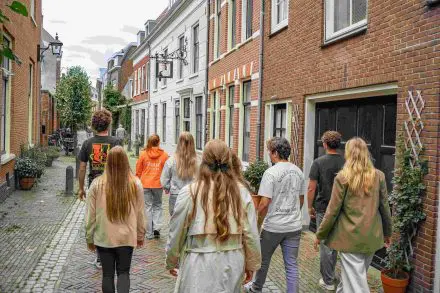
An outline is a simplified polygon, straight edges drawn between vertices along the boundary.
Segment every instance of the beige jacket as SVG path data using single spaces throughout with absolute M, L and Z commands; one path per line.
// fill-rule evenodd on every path
M 348 185 L 346 179 L 342 176 L 338 174 L 334 181 L 331 198 L 322 222 L 316 234 L 317 238 L 324 241 L 331 248 L 342 252 L 371 254 L 380 249 L 384 246 L 384 237 L 390 237 L 392 233 L 392 222 L 384 173 L 376 169 L 375 181 L 371 189 L 370 194 L 355 194 L 348 189 Z
M 87 243 L 92 243 L 97 246 L 109 248 L 125 246 L 137 247 L 137 241 L 143 240 L 146 232 L 146 223 L 144 211 L 144 207 L 143 188 L 140 180 L 136 178 L 137 192 L 137 202 L 132 208 L 126 223 L 113 223 L 108 220 L 106 210 L 106 197 L 103 178 L 102 176 L 95 179 L 90 187 L 87 202 L 86 225 L 86 237 Z

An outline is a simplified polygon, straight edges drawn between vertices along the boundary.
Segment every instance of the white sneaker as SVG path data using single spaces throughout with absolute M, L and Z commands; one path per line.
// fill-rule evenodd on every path
M 324 289 L 330 291 L 335 291 L 336 289 L 335 285 L 333 284 L 329 285 L 325 283 L 323 279 L 321 278 L 319 281 L 319 286 Z
M 97 260 L 99 259 L 95 259 L 95 260 L 94 264 L 97 269 L 102 269 L 102 265 L 100 261 Z
M 248 282 L 248 283 L 244 285 L 244 291 L 247 293 L 253 293 L 254 291 L 252 289 L 253 281 L 252 281 Z

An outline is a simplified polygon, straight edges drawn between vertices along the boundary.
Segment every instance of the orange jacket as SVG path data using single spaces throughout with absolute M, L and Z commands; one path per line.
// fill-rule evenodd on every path
M 158 147 L 154 147 L 149 150 L 145 150 L 141 152 L 138 160 L 136 166 L 136 176 L 140 178 L 141 181 L 144 188 L 162 188 L 160 181 L 160 179 L 163 167 L 169 156 L 166 152 Z

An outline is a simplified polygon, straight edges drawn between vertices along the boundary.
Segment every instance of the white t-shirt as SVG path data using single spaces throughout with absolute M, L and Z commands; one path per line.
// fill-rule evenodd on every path
M 306 182 L 303 172 L 295 165 L 289 162 L 279 162 L 265 171 L 260 186 L 258 194 L 265 197 L 273 199 L 268 208 L 268 212 L 264 220 L 263 225 L 264 230 L 275 233 L 281 233 L 294 232 L 302 229 L 302 217 L 299 196 L 304 195 Z

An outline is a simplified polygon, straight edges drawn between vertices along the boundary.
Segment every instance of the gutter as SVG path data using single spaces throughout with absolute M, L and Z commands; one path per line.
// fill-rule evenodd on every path
M 206 36 L 207 34 L 206 45 L 206 57 L 205 84 L 205 124 L 204 143 L 206 144 L 208 140 L 208 116 L 207 118 L 208 110 L 209 87 L 209 42 L 210 20 L 210 0 L 206 0 L 207 5 L 206 9 L 207 15 L 207 31 Z M 263 1 L 265 0 L 260 0 Z
M 261 9 L 260 14 L 260 38 L 259 61 L 259 78 L 258 101 L 258 105 L 257 109 L 258 113 L 257 120 L 257 126 L 256 149 L 256 156 L 257 160 L 261 160 L 261 146 L 260 148 L 261 140 L 261 121 L 262 115 L 261 111 L 262 107 L 263 75 L 263 71 L 264 43 L 264 15 L 265 5 L 264 0 L 260 0 Z

